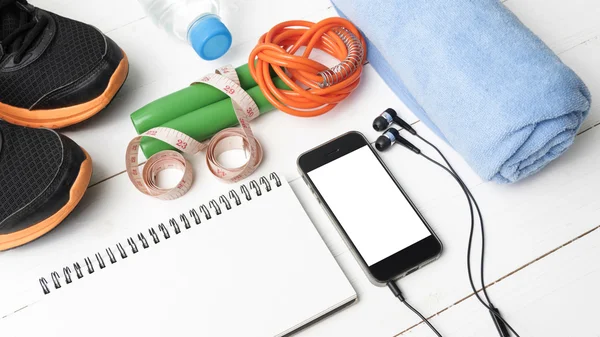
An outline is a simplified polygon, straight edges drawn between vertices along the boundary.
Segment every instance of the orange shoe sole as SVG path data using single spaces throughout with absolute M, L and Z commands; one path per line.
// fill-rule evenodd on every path
M 42 236 L 60 224 L 73 210 L 79 203 L 87 189 L 92 175 L 92 160 L 88 153 L 84 150 L 86 158 L 82 163 L 80 169 L 79 174 L 71 188 L 69 201 L 57 212 L 50 217 L 30 227 L 11 234 L 0 235 L 0 251 L 2 251 L 17 247 L 32 241 Z
M 6 104 L 0 103 L 0 118 L 8 122 L 19 125 L 36 128 L 43 127 L 55 129 L 73 125 L 89 118 L 96 114 L 105 108 L 112 100 L 124 83 L 127 77 L 129 69 L 128 58 L 123 51 L 123 58 L 112 76 L 106 89 L 100 96 L 88 102 L 68 107 L 56 109 L 38 110 L 32 110 L 14 107 Z

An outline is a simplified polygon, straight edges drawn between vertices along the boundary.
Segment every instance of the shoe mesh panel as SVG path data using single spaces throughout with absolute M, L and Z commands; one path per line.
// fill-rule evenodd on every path
M 18 27 L 19 19 L 19 11 L 16 6 L 12 6 L 9 8 L 4 9 L 0 15 L 0 41 L 2 40 Z
M 17 217 L 23 216 L 33 212 L 50 198 L 58 186 L 52 185 L 55 176 L 60 175 L 67 167 L 59 167 L 62 161 L 63 155 L 61 140 L 55 133 L 49 130 L 28 128 L 12 125 L 0 120 L 0 135 L 2 139 L 2 146 L 0 150 L 0 223 L 7 217 L 18 211 Z
M 0 102 L 16 107 L 29 108 L 44 95 L 89 73 L 101 60 L 106 47 L 103 35 L 93 27 L 76 21 L 51 14 L 55 20 L 57 26 L 56 35 L 48 48 L 41 57 L 23 69 L 9 72 L 0 72 Z

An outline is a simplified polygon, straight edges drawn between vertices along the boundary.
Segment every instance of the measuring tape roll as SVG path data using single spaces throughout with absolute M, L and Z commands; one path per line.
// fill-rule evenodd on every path
M 217 177 L 228 182 L 236 182 L 245 178 L 255 171 L 263 157 L 262 147 L 250 128 L 250 121 L 259 116 L 259 110 L 257 105 L 247 93 L 242 89 L 235 69 L 231 66 L 226 66 L 218 69 L 214 74 L 208 74 L 195 83 L 202 83 L 212 86 L 226 94 L 231 98 L 233 107 L 240 126 L 239 128 L 227 128 L 215 134 L 209 142 L 199 142 L 187 135 L 176 130 L 164 127 L 158 127 L 149 130 L 131 140 L 126 150 L 126 167 L 129 178 L 140 192 L 164 200 L 172 200 L 183 196 L 191 187 L 193 179 L 193 173 L 190 162 L 178 152 L 172 150 L 162 151 L 150 157 L 140 173 L 138 158 L 141 139 L 145 137 L 151 137 L 162 141 L 185 153 L 193 155 L 206 149 L 206 160 L 209 170 Z M 224 152 L 237 149 L 249 151 L 248 161 L 242 166 L 235 168 L 226 168 L 219 163 L 218 156 Z M 158 173 L 167 169 L 177 169 L 184 172 L 183 176 L 180 181 L 175 187 L 166 189 L 158 186 L 157 181 Z

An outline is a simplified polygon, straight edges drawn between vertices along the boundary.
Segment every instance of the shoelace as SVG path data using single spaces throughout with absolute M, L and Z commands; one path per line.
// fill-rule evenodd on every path
M 19 24 L 18 28 L 13 31 L 4 38 L 0 43 L 0 60 L 4 56 L 3 53 L 10 53 L 7 47 L 11 47 L 12 51 L 16 50 L 16 54 L 14 60 L 16 64 L 20 63 L 23 57 L 32 44 L 45 28 L 48 22 L 47 17 L 42 17 L 39 19 L 26 10 L 18 6 L 18 4 L 27 5 L 27 2 L 23 0 L 0 0 L 0 13 L 12 6 L 17 6 L 20 10 Z

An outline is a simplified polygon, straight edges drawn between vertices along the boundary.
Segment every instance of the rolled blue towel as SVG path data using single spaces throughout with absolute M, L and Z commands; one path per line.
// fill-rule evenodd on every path
M 338 12 L 352 21 L 363 31 L 368 41 L 369 62 L 392 89 L 416 115 L 463 156 L 470 165 L 482 178 L 503 183 L 514 182 L 537 172 L 567 149 L 573 142 L 578 130 L 589 111 L 591 98 L 587 87 L 573 71 L 563 64 L 549 48 L 497 0 L 333 0 Z

